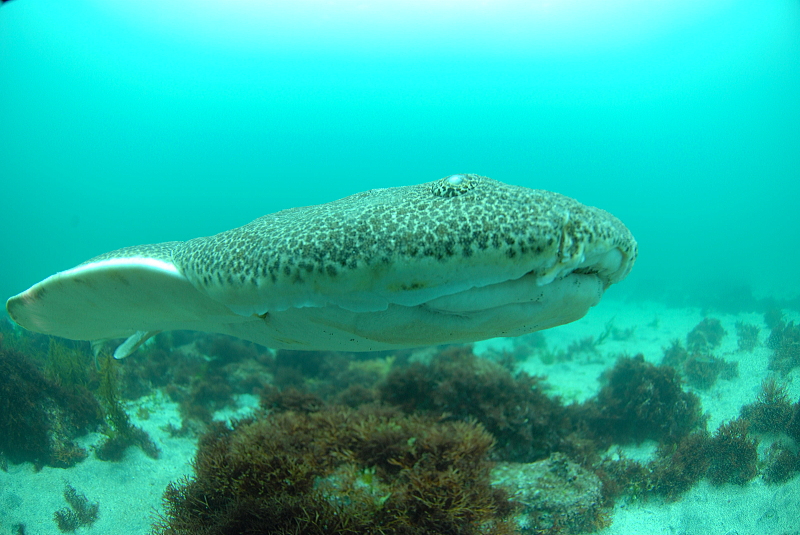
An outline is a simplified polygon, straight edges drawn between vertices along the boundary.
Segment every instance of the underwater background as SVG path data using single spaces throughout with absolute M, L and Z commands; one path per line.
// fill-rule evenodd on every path
M 11 0 L 0 4 L 0 296 L 5 299 L 58 271 L 116 248 L 216 234 L 280 209 L 322 203 L 365 190 L 427 182 L 456 173 L 477 173 L 516 185 L 555 191 L 609 211 L 625 223 L 639 242 L 639 258 L 632 272 L 582 319 L 556 329 L 468 345 L 358 354 L 321 351 L 277 351 L 219 335 L 181 331 L 158 334 L 123 361 L 81 343 L 29 333 L 0 314 L 0 535 L 56 535 L 63 532 L 175 535 L 254 533 L 509 533 L 630 535 L 644 533 L 797 535 L 800 500 L 800 0 L 339 1 L 248 1 Z
M 696 302 L 724 299 L 733 308 L 767 296 L 792 300 L 800 294 L 797 209 L 800 198 L 800 5 L 797 0 L 608 1 L 498 2 L 247 2 L 164 2 L 12 0 L 0 10 L 0 128 L 3 138 L 0 163 L 2 185 L 0 295 L 12 296 L 45 277 L 107 251 L 134 244 L 186 239 L 222 232 L 279 209 L 325 202 L 367 189 L 427 182 L 455 173 L 473 172 L 514 184 L 560 192 L 614 213 L 630 228 L 641 245 L 639 263 L 625 284 L 611 290 L 636 297 Z

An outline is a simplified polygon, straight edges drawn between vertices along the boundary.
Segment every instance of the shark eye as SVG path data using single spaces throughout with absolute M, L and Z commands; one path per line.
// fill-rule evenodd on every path
M 471 190 L 477 186 L 480 182 L 480 177 L 476 175 L 464 174 L 454 174 L 432 183 L 431 191 L 434 195 L 439 197 L 450 198 L 458 196 Z

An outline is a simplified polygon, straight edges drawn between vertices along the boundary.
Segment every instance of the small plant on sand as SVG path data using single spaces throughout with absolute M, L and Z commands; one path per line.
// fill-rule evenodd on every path
M 749 423 L 751 431 L 758 433 L 776 433 L 784 431 L 787 427 L 792 417 L 792 405 L 789 400 L 787 386 L 779 382 L 773 377 L 762 382 L 761 389 L 756 402 L 742 407 L 740 417 Z
M 105 406 L 106 414 L 105 440 L 95 448 L 95 452 L 98 458 L 105 461 L 121 461 L 125 450 L 131 446 L 139 446 L 147 456 L 156 459 L 159 455 L 159 450 L 146 431 L 132 424 L 120 401 L 118 391 L 118 378 L 115 360 L 109 354 L 104 354 L 99 357 L 101 379 L 98 394 Z
M 694 327 L 687 336 L 687 347 L 692 352 L 701 352 L 705 353 L 718 347 L 726 333 L 719 320 L 714 318 L 704 318 L 698 325 Z
M 679 340 L 673 340 L 670 346 L 664 350 L 662 364 L 672 366 L 682 374 L 688 384 L 699 389 L 707 389 L 713 386 L 718 378 L 731 379 L 738 377 L 738 362 L 728 362 L 721 358 L 714 356 L 711 352 L 720 344 L 725 332 L 718 319 L 704 318 L 687 336 L 687 344 L 685 349 Z
M 709 442 L 710 466 L 707 475 L 712 484 L 719 485 L 725 483 L 745 484 L 757 475 L 757 464 L 758 458 L 757 449 L 758 441 L 748 436 L 748 423 L 738 418 L 720 426 Z
M 738 321 L 735 325 L 737 336 L 738 350 L 745 352 L 752 352 L 758 344 L 758 338 L 760 330 L 758 326 Z
M 80 493 L 71 485 L 67 484 L 64 490 L 63 495 L 69 506 L 56 511 L 54 514 L 54 519 L 60 531 L 65 532 L 74 532 L 80 527 L 92 525 L 98 517 L 99 507 L 99 503 L 91 503 L 84 494 Z
M 772 350 L 769 365 L 769 369 L 777 371 L 785 375 L 795 367 L 800 365 L 800 325 L 796 325 L 793 321 L 786 322 L 779 320 L 772 329 L 766 343 L 767 347 Z

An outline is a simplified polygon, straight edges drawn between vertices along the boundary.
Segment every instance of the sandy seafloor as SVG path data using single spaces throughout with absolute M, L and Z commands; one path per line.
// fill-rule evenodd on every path
M 0 471 L 0 535 L 15 533 L 15 525 L 24 523 L 26 535 L 48 535 L 60 533 L 53 519 L 53 512 L 66 506 L 62 493 L 67 482 L 100 506 L 99 519 L 91 526 L 78 529 L 78 533 L 147 535 L 161 504 L 161 496 L 168 482 L 190 474 L 196 440 L 171 437 L 163 428 L 170 423 L 181 426 L 176 404 L 157 394 L 128 406 L 133 423 L 145 429 L 162 450 L 158 461 L 147 457 L 137 448 L 128 448 L 122 463 L 101 462 L 93 456 L 69 469 L 45 468 L 36 473 L 31 464 L 9 465 L 8 471 Z M 759 477 L 742 486 L 729 484 L 715 487 L 704 481 L 671 504 L 653 498 L 642 501 L 619 500 L 611 516 L 613 523 L 599 533 L 603 535 L 633 534 L 784 535 L 800 533 L 800 474 L 782 485 L 768 485 Z M 617 329 L 636 328 L 626 340 L 606 339 L 598 348 L 598 354 L 588 354 L 569 361 L 546 365 L 536 356 L 520 364 L 528 373 L 547 375 L 553 393 L 561 395 L 566 401 L 586 399 L 600 390 L 599 374 L 613 365 L 620 354 L 643 354 L 646 360 L 659 365 L 664 349 L 676 338 L 685 342 L 686 334 L 706 316 L 700 309 L 668 308 L 658 303 L 627 303 L 607 298 L 581 321 L 544 332 L 548 349 L 566 348 L 572 341 L 601 334 L 611 320 Z M 767 368 L 770 351 L 762 345 L 768 333 L 761 314 L 752 313 L 735 315 L 708 312 L 707 316 L 719 319 L 727 333 L 715 355 L 738 363 L 739 376 L 731 380 L 718 380 L 708 391 L 687 388 L 697 393 L 709 418 L 707 428 L 713 432 L 720 423 L 738 417 L 741 405 L 754 402 L 763 380 L 772 374 Z M 752 353 L 738 352 L 735 324 L 738 320 L 760 326 L 759 346 Z M 524 343 L 524 339 L 495 339 L 476 344 L 475 352 L 480 355 Z M 785 376 L 791 401 L 800 399 L 800 368 Z M 645 459 L 655 451 L 655 445 L 646 443 L 623 451 L 630 458 Z M 253 396 L 241 397 L 242 413 L 258 402 Z M 151 416 L 144 421 L 136 417 L 138 406 L 149 407 Z M 103 438 L 98 434 L 86 436 L 80 444 L 87 447 Z M 799 320 L 797 312 L 786 311 L 786 319 Z M 761 439 L 760 450 L 765 451 L 772 440 Z M 218 414 L 223 419 L 231 414 Z

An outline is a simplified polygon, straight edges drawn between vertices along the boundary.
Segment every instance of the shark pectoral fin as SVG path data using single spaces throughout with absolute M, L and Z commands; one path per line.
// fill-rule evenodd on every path
M 121 359 L 127 357 L 138 349 L 146 341 L 157 334 L 162 331 L 138 331 L 129 337 L 115 350 L 113 355 L 115 359 Z

